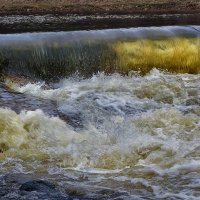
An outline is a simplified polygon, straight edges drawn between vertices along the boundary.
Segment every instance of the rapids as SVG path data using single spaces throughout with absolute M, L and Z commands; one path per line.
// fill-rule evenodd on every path
M 194 199 L 198 199 L 198 182 L 200 169 L 199 150 L 200 118 L 200 110 L 199 91 L 200 79 L 199 75 L 192 75 L 186 74 L 180 75 L 163 73 L 155 69 L 147 75 L 142 77 L 136 74 L 125 76 L 115 74 L 108 76 L 102 73 L 95 75 L 89 79 L 65 78 L 48 89 L 43 88 L 44 83 L 30 83 L 22 85 L 6 80 L 7 85 L 17 91 L 25 94 L 56 101 L 59 110 L 65 113 L 76 113 L 82 116 L 83 128 L 76 129 L 58 118 L 44 114 L 42 110 L 22 111 L 19 115 L 9 109 L 0 109 L 1 127 L 1 169 L 4 173 L 11 169 L 17 171 L 26 173 L 28 172 L 45 174 L 45 176 L 59 175 L 60 178 L 54 178 L 58 183 L 66 185 L 66 191 L 71 190 L 67 187 L 72 184 L 73 190 L 87 198 L 104 198 L 99 190 L 106 189 L 112 193 L 119 192 L 118 196 L 122 199 L 142 199 L 146 197 L 161 199 Z M 87 176 L 82 180 L 78 180 L 83 176 Z M 72 175 L 72 181 L 68 180 Z
M 199 199 L 200 161 L 200 102 L 199 47 L 199 27 L 170 27 L 91 31 L 51 33 L 33 33 L 0 35 L 0 44 L 2 63 L 2 71 L 4 75 L 4 93 L 12 91 L 22 95 L 24 99 L 23 104 L 28 104 L 31 96 L 39 102 L 53 102 L 59 113 L 76 118 L 82 126 L 71 124 L 68 120 L 46 110 L 51 109 L 48 103 L 41 103 L 38 109 L 30 109 L 26 106 L 16 110 L 7 104 L 0 107 L 0 179 L 5 173 L 18 174 L 35 174 L 43 179 L 57 184 L 65 193 L 75 195 L 77 199 L 161 199 L 165 200 L 184 199 Z M 13 196 L 18 199 L 23 199 L 17 188 L 3 198 L 11 199 Z M 30 76 L 27 81 L 21 81 L 19 75 Z M 9 99 L 9 95 L 2 95 L 0 101 Z M 13 79 L 8 73 L 17 75 L 19 79 Z M 15 95 L 11 97 L 14 102 L 17 97 Z M 29 199 L 34 199 L 34 191 Z

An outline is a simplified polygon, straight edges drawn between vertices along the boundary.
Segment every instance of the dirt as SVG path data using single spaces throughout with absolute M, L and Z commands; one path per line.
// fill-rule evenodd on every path
M 195 1 L 191 0 L 89 0 L 91 1 L 83 0 L 0 0 L 0 14 L 32 14 L 77 14 L 81 15 L 92 14 L 136 14 L 140 13 L 144 14 L 155 13 L 163 13 L 167 14 L 172 13 L 200 13 L 200 1 L 198 0 Z

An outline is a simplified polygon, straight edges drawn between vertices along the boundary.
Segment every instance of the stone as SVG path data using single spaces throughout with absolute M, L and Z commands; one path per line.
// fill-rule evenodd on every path
M 55 189 L 55 185 L 53 185 L 53 184 L 46 181 L 40 180 L 32 180 L 34 181 L 29 181 L 24 183 L 21 185 L 20 190 L 27 191 L 32 191 L 43 192 L 47 193 L 49 192 L 53 192 L 57 191 Z

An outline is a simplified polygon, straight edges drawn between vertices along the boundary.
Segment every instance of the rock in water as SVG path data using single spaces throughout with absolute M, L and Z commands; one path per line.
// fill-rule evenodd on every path
M 47 192 L 52 192 L 56 191 L 55 189 L 55 185 L 53 185 L 53 184 L 46 181 L 40 180 L 35 180 L 33 181 L 29 181 L 21 185 L 20 190 L 27 191 L 31 191 L 44 192 L 49 193 Z
M 29 198 L 32 193 L 29 192 L 35 192 L 34 194 L 37 198 L 41 199 L 58 200 L 56 199 L 63 200 L 71 200 L 71 198 L 67 195 L 62 194 L 59 190 L 57 190 L 55 185 L 49 182 L 41 180 L 32 180 L 34 181 L 30 181 L 23 183 L 19 189 L 22 193 L 21 193 L 25 198 L 29 199 Z

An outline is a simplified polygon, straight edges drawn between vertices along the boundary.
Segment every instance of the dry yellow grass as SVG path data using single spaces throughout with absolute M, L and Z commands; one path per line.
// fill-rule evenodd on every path
M 168 71 L 172 72 L 185 73 L 191 73 L 193 74 L 200 73 L 200 38 L 167 38 L 169 39 L 154 40 L 144 39 L 132 41 L 128 41 L 118 42 L 113 45 L 113 48 L 117 55 L 118 65 L 119 66 L 118 70 L 120 71 L 127 72 L 131 70 L 140 70 L 143 74 L 147 72 L 153 68 L 157 68 Z

